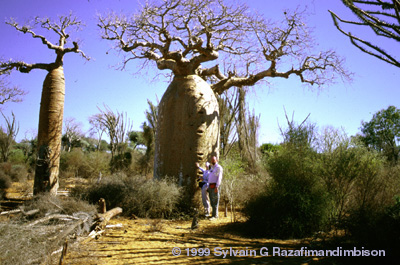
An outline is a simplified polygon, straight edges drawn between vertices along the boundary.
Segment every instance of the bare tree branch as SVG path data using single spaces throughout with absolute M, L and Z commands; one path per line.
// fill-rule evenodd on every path
M 156 62 L 157 67 L 161 70 L 168 69 L 173 71 L 175 75 L 181 75 L 194 74 L 200 64 L 209 61 L 216 60 L 219 56 L 219 51 L 238 54 L 245 51 L 240 47 L 235 48 L 232 44 L 239 41 L 244 37 L 241 31 L 246 20 L 244 13 L 248 10 L 246 6 L 230 7 L 224 5 L 222 1 L 209 0 L 203 1 L 189 1 L 172 0 L 163 2 L 160 6 L 146 4 L 141 12 L 130 18 L 111 13 L 104 17 L 100 16 L 98 26 L 103 30 L 102 38 L 107 40 L 116 41 L 118 49 L 130 53 L 131 58 L 152 60 Z
M 270 77 L 288 78 L 293 75 L 298 76 L 303 83 L 314 85 L 320 87 L 334 82 L 335 76 L 339 76 L 344 79 L 351 80 L 351 75 L 344 67 L 344 60 L 333 51 L 329 50 L 313 55 L 310 50 L 315 46 L 306 26 L 303 20 L 303 14 L 296 12 L 289 14 L 285 11 L 285 21 L 280 27 L 275 25 L 270 26 L 264 21 L 255 21 L 252 27 L 254 33 L 259 44 L 259 49 L 258 53 L 263 55 L 264 63 L 249 61 L 246 67 L 246 76 L 240 76 L 234 72 L 230 72 L 228 76 L 223 76 L 219 69 L 215 68 L 207 69 L 206 73 L 213 71 L 214 75 L 219 77 L 220 81 L 212 85 L 212 89 L 219 94 L 233 86 L 252 86 L 261 80 Z M 278 68 L 286 68 L 286 70 L 281 70 Z M 290 68 L 286 67 L 291 64 Z M 254 63 L 254 67 L 250 66 Z M 269 63 L 267 66 L 265 62 Z
M 63 65 L 63 56 L 67 53 L 73 52 L 81 54 L 81 56 L 87 60 L 91 59 L 83 53 L 85 52 L 80 50 L 77 42 L 72 42 L 73 46 L 71 47 L 65 47 L 65 46 L 70 35 L 66 32 L 67 28 L 75 28 L 75 30 L 79 30 L 82 24 L 79 20 L 70 13 L 68 16 L 60 16 L 59 21 L 55 22 L 52 21 L 48 18 L 41 19 L 36 17 L 33 22 L 22 26 L 17 23 L 13 18 L 6 22 L 6 23 L 22 33 L 31 35 L 34 38 L 40 39 L 44 45 L 48 48 L 55 51 L 57 56 L 56 57 L 55 62 L 49 63 L 37 63 L 29 64 L 25 62 L 9 60 L 7 61 L 0 61 L 0 74 L 7 73 L 14 69 L 23 73 L 28 73 L 33 69 L 41 69 L 49 71 L 59 66 Z M 33 30 L 39 26 L 44 29 L 55 32 L 59 38 L 59 43 L 55 44 L 49 41 L 47 37 L 35 33 Z
M 22 100 L 22 96 L 26 95 L 27 93 L 23 90 L 16 86 L 11 86 L 9 82 L 4 75 L 0 75 L 0 105 L 2 105 L 6 103 L 7 102 L 21 102 Z
M 371 28 L 378 36 L 382 36 L 400 42 L 400 0 L 391 0 L 391 2 L 386 2 L 378 0 L 363 1 L 349 0 L 341 0 L 357 17 L 359 21 L 344 20 L 332 11 L 329 11 L 336 27 L 341 33 L 349 37 L 351 43 L 362 51 L 379 59 L 395 66 L 400 67 L 400 61 L 382 48 L 375 44 L 356 36 L 351 33 L 344 30 L 341 26 L 339 22 L 349 25 L 364 26 Z M 373 10 L 366 10 L 369 8 L 376 8 Z M 355 5 L 360 3 L 362 7 Z
M 233 86 L 253 86 L 261 80 L 271 77 L 289 78 L 292 74 L 298 76 L 302 82 L 320 87 L 334 82 L 338 76 L 344 79 L 351 79 L 351 74 L 343 66 L 343 59 L 333 51 L 328 51 L 317 53 L 312 51 L 316 47 L 304 21 L 304 12 L 284 12 L 285 18 L 281 24 L 271 22 L 263 19 L 255 13 L 251 14 L 247 6 L 226 4 L 223 0 L 189 1 L 167 0 L 154 4 L 146 4 L 140 12 L 130 17 L 116 15 L 112 13 L 105 16 L 99 16 L 99 26 L 102 31 L 102 38 L 116 43 L 118 50 L 126 52 L 128 56 L 124 60 L 124 64 L 133 59 L 139 59 L 145 62 L 153 61 L 159 70 L 170 69 L 175 76 L 196 74 L 207 80 L 211 80 L 213 89 L 218 95 Z M 226 66 L 222 68 L 217 64 L 209 68 L 202 68 L 202 64 L 213 61 L 218 59 L 223 60 Z

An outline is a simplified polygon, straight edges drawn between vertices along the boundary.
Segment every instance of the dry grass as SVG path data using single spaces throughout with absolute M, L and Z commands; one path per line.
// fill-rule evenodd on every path
M 71 198 L 63 198 L 48 196 L 39 196 L 34 199 L 26 200 L 25 203 L 19 206 L 22 212 L 11 214 L 1 216 L 0 225 L 0 264 L 54 264 L 55 260 L 59 259 L 59 255 L 50 255 L 55 251 L 61 248 L 62 244 L 67 237 L 71 242 L 76 235 L 85 234 L 89 232 L 96 209 L 94 206 L 82 201 L 78 201 Z M 22 195 L 21 191 L 26 187 L 13 182 L 13 186 L 8 191 L 7 198 L 11 196 L 15 198 L 18 193 Z M 33 209 L 38 210 L 34 215 L 26 215 L 26 213 Z

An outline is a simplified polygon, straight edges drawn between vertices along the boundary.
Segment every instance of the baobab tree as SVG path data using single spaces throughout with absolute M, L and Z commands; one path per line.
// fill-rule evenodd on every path
M 173 78 L 159 104 L 159 113 L 156 137 L 154 172 L 154 177 L 175 176 L 179 184 L 185 187 L 183 200 L 190 205 L 194 205 L 197 171 L 195 162 L 203 163 L 211 157 L 219 154 L 219 112 L 217 96 L 232 87 L 252 86 L 268 78 L 288 78 L 293 75 L 298 77 L 304 83 L 321 87 L 334 81 L 337 76 L 346 77 L 350 76 L 343 67 L 343 60 L 333 51 L 315 52 L 315 46 L 304 22 L 302 12 L 284 13 L 284 19 L 281 24 L 268 21 L 249 9 L 246 5 L 240 4 L 231 5 L 222 0 L 167 0 L 148 3 L 136 14 L 128 16 L 111 13 L 99 17 L 99 26 L 102 31 L 102 38 L 114 42 L 118 51 L 126 52 L 123 62 L 123 68 L 132 60 L 141 60 L 145 68 L 151 61 L 160 70 L 169 70 Z
M 5 23 L 15 28 L 18 31 L 40 40 L 49 49 L 54 51 L 56 55 L 55 61 L 50 63 L 28 63 L 21 61 L 17 61 L 9 60 L 0 62 L 0 74 L 16 70 L 22 73 L 28 73 L 34 69 L 46 70 L 48 72 L 44 80 L 41 98 L 38 131 L 38 146 L 34 184 L 34 194 L 45 192 L 56 194 L 58 189 L 59 161 L 61 148 L 62 126 L 64 105 L 65 87 L 63 64 L 64 55 L 68 53 L 80 53 L 84 58 L 89 59 L 80 49 L 77 42 L 72 42 L 72 47 L 67 47 L 67 41 L 70 36 L 67 32 L 68 29 L 79 30 L 83 24 L 78 19 L 71 14 L 67 16 L 60 16 L 55 22 L 47 18 L 35 18 L 33 22 L 28 25 L 19 25 L 15 20 L 11 20 Z M 58 44 L 54 44 L 46 37 L 42 35 L 36 34 L 33 30 L 38 27 L 56 34 L 58 38 Z

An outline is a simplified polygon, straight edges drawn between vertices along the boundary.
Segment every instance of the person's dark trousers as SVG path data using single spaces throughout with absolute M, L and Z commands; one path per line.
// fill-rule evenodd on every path
M 219 189 L 217 193 L 215 192 L 215 188 L 209 188 L 208 190 L 209 194 L 210 202 L 212 210 L 212 217 L 218 218 L 218 212 L 219 200 L 220 198 Z

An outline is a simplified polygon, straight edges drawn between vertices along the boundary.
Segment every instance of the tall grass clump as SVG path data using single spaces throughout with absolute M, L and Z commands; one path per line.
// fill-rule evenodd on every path
M 92 203 L 97 203 L 100 198 L 106 199 L 107 208 L 121 207 L 123 210 L 123 214 L 129 216 L 133 214 L 142 217 L 156 218 L 172 216 L 180 199 L 180 188 L 170 180 L 159 180 L 149 179 L 141 176 L 127 177 L 120 174 L 104 178 L 100 183 L 93 184 L 85 188 L 75 188 L 72 192 L 72 196 L 77 196 Z

